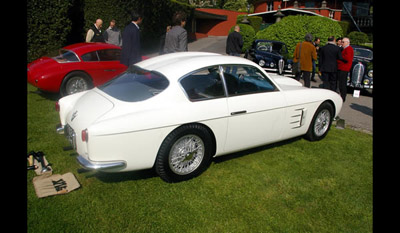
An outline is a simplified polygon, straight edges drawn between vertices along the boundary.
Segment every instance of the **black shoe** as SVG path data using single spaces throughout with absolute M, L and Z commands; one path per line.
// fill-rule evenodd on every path
M 313 82 L 317 82 L 314 77 L 313 79 L 312 77 L 311 81 Z

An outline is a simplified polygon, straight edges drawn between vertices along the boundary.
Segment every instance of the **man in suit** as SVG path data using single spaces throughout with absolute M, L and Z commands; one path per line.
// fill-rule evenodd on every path
M 131 17 L 132 22 L 130 24 L 126 26 L 123 32 L 123 34 L 122 41 L 123 41 L 121 54 L 121 58 L 120 63 L 125 65 L 129 67 L 129 66 L 138 62 L 142 60 L 141 58 L 140 45 L 140 35 L 139 26 L 142 22 L 143 17 L 140 13 L 136 12 L 132 12 Z
M 185 13 L 179 11 L 174 14 L 172 19 L 173 25 L 172 27 L 166 35 L 164 48 L 164 52 L 167 53 L 181 52 L 188 51 L 187 40 L 187 32 L 184 28 L 186 24 L 187 17 Z
M 347 60 L 343 59 L 341 51 L 341 48 L 336 45 L 334 36 L 330 36 L 328 39 L 328 43 L 320 49 L 320 53 L 319 62 L 320 72 L 322 73 L 323 87 L 331 90 L 336 92 L 337 86 L 337 59 L 347 63 Z

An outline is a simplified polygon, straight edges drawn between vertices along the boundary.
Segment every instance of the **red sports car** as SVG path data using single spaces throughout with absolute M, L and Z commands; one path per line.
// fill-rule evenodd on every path
M 127 66 L 120 64 L 120 60 L 121 48 L 112 44 L 100 43 L 78 43 L 61 48 L 58 56 L 52 57 L 42 57 L 28 64 L 28 82 L 34 86 L 44 91 L 59 93 L 63 96 L 78 92 L 83 91 L 102 84 L 126 70 Z

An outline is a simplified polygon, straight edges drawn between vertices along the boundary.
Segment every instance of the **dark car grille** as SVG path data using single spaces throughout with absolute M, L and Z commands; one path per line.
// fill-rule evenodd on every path
M 364 74 L 365 67 L 364 66 L 362 63 L 359 63 L 355 65 L 352 72 L 352 80 L 351 80 L 353 85 L 356 86 L 361 85 L 363 76 Z
M 278 63 L 279 74 L 280 73 L 282 73 L 284 69 L 284 60 L 282 59 L 280 59 Z

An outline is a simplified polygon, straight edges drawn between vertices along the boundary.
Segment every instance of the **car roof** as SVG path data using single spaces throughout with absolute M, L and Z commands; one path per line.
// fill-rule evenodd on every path
M 63 47 L 63 49 L 70 50 L 74 52 L 79 55 L 98 50 L 107 49 L 121 49 L 120 47 L 115 45 L 111 44 L 96 42 L 92 42 L 88 43 L 78 43 L 66 46 L 67 47 Z
M 138 66 L 142 68 L 147 70 L 160 72 L 164 75 L 171 81 L 177 80 L 181 77 L 193 71 L 198 70 L 202 68 L 216 65 L 233 64 L 243 64 L 248 65 L 257 66 L 254 62 L 240 57 L 223 55 L 214 53 L 200 52 L 178 52 L 180 53 L 175 53 L 158 56 L 141 62 L 136 64 Z
M 254 41 L 255 43 L 260 42 L 270 42 L 282 44 L 286 44 L 284 42 L 271 40 L 262 39 L 258 39 Z
M 367 46 L 357 45 L 349 45 L 354 48 L 358 48 L 367 49 L 373 51 L 373 48 Z

